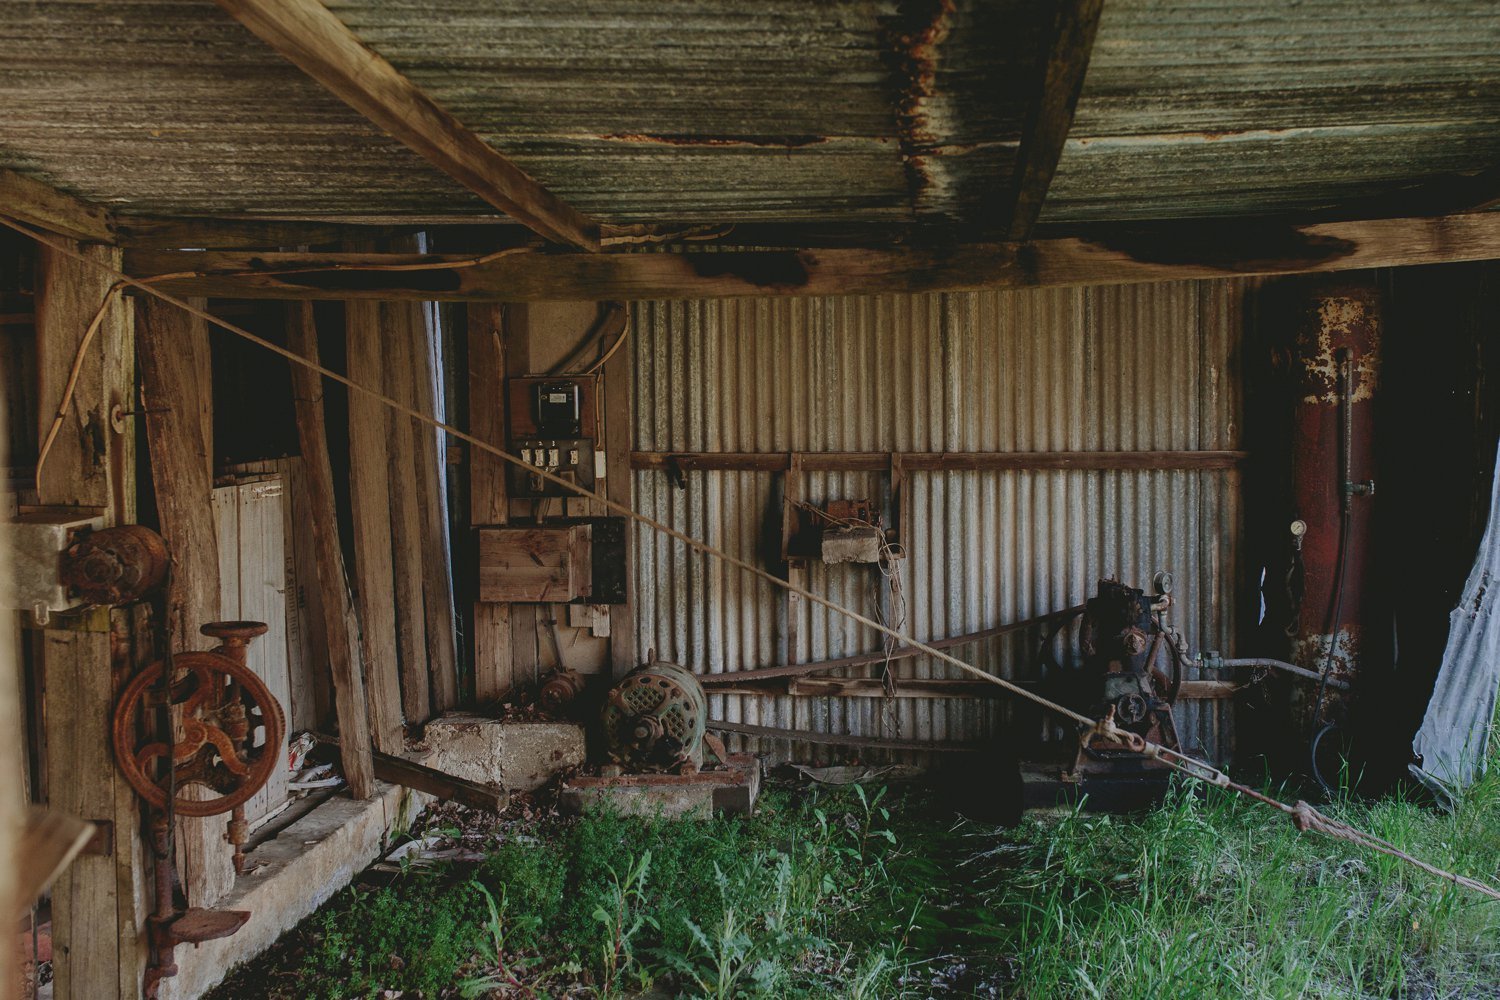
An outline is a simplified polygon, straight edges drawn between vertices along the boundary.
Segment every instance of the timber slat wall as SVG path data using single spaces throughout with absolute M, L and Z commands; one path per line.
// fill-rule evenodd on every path
M 114 698 L 135 660 L 131 630 L 139 621 L 123 612 L 96 612 L 70 624 L 59 620 L 42 633 L 40 645 L 46 715 L 46 781 L 49 807 L 87 820 L 111 823 L 117 847 L 111 856 L 80 855 L 52 885 L 55 1000 L 83 1000 L 133 994 L 146 958 L 140 937 L 145 901 L 144 870 L 135 832 L 141 823 L 138 801 L 114 765 L 108 734 Z M 93 506 L 103 512 L 107 523 L 130 523 L 136 519 L 132 435 L 118 433 L 110 414 L 134 409 L 135 324 L 129 304 L 115 303 L 104 315 L 96 344 L 83 358 L 76 393 L 37 489 L 41 504 Z M 43 251 L 38 258 L 36 305 L 40 399 L 60 399 L 81 337 L 106 295 L 110 281 L 97 270 L 58 252 Z M 82 248 L 84 255 L 107 266 L 119 266 L 118 252 L 103 248 Z M 52 414 L 43 412 L 39 430 L 44 434 Z

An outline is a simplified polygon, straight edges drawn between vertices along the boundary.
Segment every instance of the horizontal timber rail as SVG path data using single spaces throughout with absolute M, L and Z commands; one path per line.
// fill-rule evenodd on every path
M 125 272 L 170 295 L 218 298 L 436 300 L 463 301 L 620 300 L 896 293 L 1129 283 L 1252 275 L 1275 275 L 1500 258 L 1500 212 L 1434 217 L 1298 224 L 1277 220 L 1219 220 L 1094 227 L 1086 234 L 1028 241 L 869 248 L 727 250 L 711 253 L 583 252 L 516 246 L 480 257 L 431 254 L 138 250 L 126 253 Z
M 888 472 L 894 460 L 905 472 L 1044 470 L 1220 470 L 1243 466 L 1249 453 L 1241 451 L 1081 451 L 1059 452 L 826 452 L 767 453 L 693 452 L 638 452 L 631 452 L 630 463 L 633 470 L 690 471 L 742 471 L 783 472 L 790 468 L 794 458 L 803 472 Z
M 923 655 L 924 651 L 913 646 L 901 645 L 887 652 L 861 653 L 833 659 L 742 670 L 697 675 L 705 688 L 753 683 L 777 678 L 798 677 L 817 672 L 887 663 Z M 1073 618 L 1085 611 L 1084 604 L 967 634 L 931 640 L 924 644 L 928 650 L 941 650 L 959 647 Z
M 972 752 L 981 748 L 979 744 L 948 742 L 901 740 L 828 733 L 818 731 L 780 728 L 733 722 L 710 721 L 705 725 L 708 730 L 751 736 L 820 744 L 850 746 L 877 749 L 934 752 Z
M 789 680 L 783 693 L 792 697 L 918 698 L 936 698 L 943 699 L 1000 697 L 1001 690 L 992 684 L 974 680 L 939 678 L 894 678 L 893 690 L 888 689 L 884 680 L 877 677 L 853 678 L 804 678 Z M 1241 688 L 1231 681 L 1189 680 L 1181 682 L 1177 695 L 1178 700 L 1219 700 L 1231 698 Z M 735 693 L 758 693 L 753 690 L 740 690 Z

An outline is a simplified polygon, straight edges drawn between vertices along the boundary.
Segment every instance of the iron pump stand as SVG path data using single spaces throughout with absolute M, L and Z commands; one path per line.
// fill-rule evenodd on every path
M 112 738 L 116 758 L 126 780 L 148 806 L 150 842 L 154 859 L 154 913 L 146 919 L 151 957 L 144 976 L 143 995 L 158 997 L 162 980 L 176 975 L 175 948 L 182 943 L 198 944 L 234 934 L 251 918 L 249 911 L 180 906 L 181 886 L 174 860 L 173 827 L 177 816 L 203 817 L 231 813 L 227 839 L 233 846 L 237 874 L 245 873 L 244 846 L 248 830 L 243 806 L 285 762 L 280 750 L 286 727 L 282 709 L 262 680 L 245 663 L 248 644 L 267 631 L 266 623 L 236 621 L 205 624 L 200 631 L 221 641 L 214 650 L 178 653 L 144 667 L 122 690 L 113 719 Z M 183 794 L 190 785 L 203 791 L 197 798 Z
M 1183 654 L 1165 619 L 1172 603 L 1170 575 L 1158 574 L 1154 596 L 1112 580 L 1099 581 L 1097 595 L 1086 603 L 1080 627 L 1079 642 L 1083 660 L 1080 684 L 1093 700 L 1080 703 L 1079 709 L 1093 718 L 1110 719 L 1119 730 L 1172 750 L 1181 750 L 1173 712 L 1183 678 Z M 1168 773 L 1164 764 L 1133 749 L 1128 742 L 1091 731 L 1082 735 L 1071 771 L 1072 779 L 1145 777 Z

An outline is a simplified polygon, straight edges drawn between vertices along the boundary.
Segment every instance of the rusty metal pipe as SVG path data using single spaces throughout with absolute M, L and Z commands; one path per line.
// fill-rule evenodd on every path
M 1211 666 L 1226 668 L 1259 668 L 1274 669 L 1314 681 L 1321 681 L 1324 677 L 1320 672 L 1280 660 L 1268 658 L 1227 658 L 1214 661 Z M 1327 686 L 1341 690 L 1349 690 L 1348 682 L 1330 677 L 1327 681 Z

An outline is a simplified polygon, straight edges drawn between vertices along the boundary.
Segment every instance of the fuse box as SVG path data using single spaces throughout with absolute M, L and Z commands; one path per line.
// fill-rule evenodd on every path
M 554 476 L 592 490 L 601 473 L 602 455 L 597 452 L 597 378 L 589 376 L 535 376 L 511 378 L 508 384 L 508 409 L 512 454 Z M 513 466 L 510 471 L 510 496 L 521 499 L 575 495 L 567 487 L 524 468 Z

